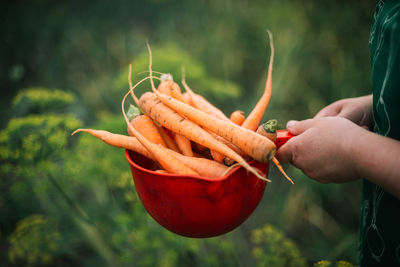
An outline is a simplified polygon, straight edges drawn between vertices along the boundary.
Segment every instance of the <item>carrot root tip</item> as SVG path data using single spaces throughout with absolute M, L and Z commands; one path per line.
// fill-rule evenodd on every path
M 283 169 L 281 165 L 277 159 L 275 158 L 277 157 L 273 157 L 272 161 L 276 166 L 278 169 L 284 176 L 287 180 L 293 184 L 294 184 L 293 180 L 289 177 Z
M 75 130 L 72 134 L 71 132 L 71 136 L 75 135 L 76 133 L 84 131 L 84 129 L 79 129 Z

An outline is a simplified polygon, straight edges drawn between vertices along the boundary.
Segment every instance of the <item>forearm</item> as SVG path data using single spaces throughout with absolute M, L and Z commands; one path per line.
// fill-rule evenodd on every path
M 400 141 L 382 136 L 365 130 L 360 130 L 358 137 L 352 139 L 352 142 L 349 144 L 350 148 L 349 154 L 352 160 L 354 160 L 354 165 L 359 176 L 364 178 L 373 183 L 378 185 L 395 196 L 400 199 Z

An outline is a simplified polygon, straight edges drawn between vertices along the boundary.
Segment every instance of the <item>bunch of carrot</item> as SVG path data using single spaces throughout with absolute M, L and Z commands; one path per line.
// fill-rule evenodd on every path
M 127 124 L 129 136 L 110 133 L 106 131 L 89 129 L 78 129 L 73 134 L 80 132 L 86 132 L 102 140 L 110 145 L 135 151 L 158 163 L 160 172 L 210 177 L 222 177 L 230 171 L 229 165 L 238 164 L 261 179 L 269 181 L 260 171 L 249 165 L 248 160 L 253 159 L 260 162 L 274 162 L 287 179 L 293 183 L 283 170 L 275 156 L 276 147 L 271 139 L 256 132 L 271 98 L 272 65 L 273 65 L 274 50 L 271 32 L 268 32 L 270 39 L 271 54 L 265 90 L 255 107 L 247 117 L 240 111 L 234 111 L 229 118 L 220 110 L 200 95 L 193 92 L 187 84 L 183 75 L 182 82 L 186 92 L 183 94 L 178 84 L 174 82 L 171 75 L 163 74 L 159 77 L 153 76 L 151 48 L 147 43 L 149 58 L 149 75 L 133 86 L 131 79 L 132 69 L 129 65 L 129 80 L 130 90 L 124 96 L 121 104 L 123 115 Z M 134 89 L 146 80 L 150 80 L 152 92 L 146 92 L 139 99 L 134 93 Z M 138 109 L 131 105 L 127 115 L 125 111 L 125 100 L 130 94 Z M 154 79 L 161 81 L 157 88 L 154 83 Z

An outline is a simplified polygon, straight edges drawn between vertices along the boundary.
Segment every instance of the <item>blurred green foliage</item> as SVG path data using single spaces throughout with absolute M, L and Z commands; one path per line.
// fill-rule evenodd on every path
M 180 82 L 182 78 L 182 69 L 183 67 L 186 73 L 186 80 L 191 87 L 196 88 L 196 92 L 208 98 L 215 99 L 220 101 L 228 99 L 236 99 L 240 97 L 241 90 L 237 85 L 232 82 L 226 81 L 222 81 L 213 77 L 199 61 L 194 60 L 192 56 L 187 52 L 178 47 L 176 43 L 167 43 L 160 46 L 152 47 L 153 61 L 152 67 L 154 71 L 157 71 L 171 74 L 176 82 Z M 144 72 L 143 74 L 138 77 L 133 77 L 133 83 L 138 82 L 140 78 L 148 76 L 149 64 L 149 57 L 147 51 L 138 55 L 136 59 L 132 62 L 133 70 L 139 73 Z M 117 78 L 111 88 L 119 92 L 120 95 L 127 90 L 128 74 L 128 68 L 126 68 Z M 150 90 L 148 82 L 146 90 Z
M 58 89 L 53 89 L 51 90 L 43 88 L 30 88 L 21 90 L 18 94 L 14 99 L 13 104 L 13 115 L 18 117 L 33 113 L 54 112 L 58 110 L 65 112 L 65 108 L 73 103 L 75 99 L 75 95 Z
M 253 230 L 251 238 L 255 246 L 252 250 L 252 254 L 257 262 L 257 266 L 270 266 L 285 267 L 283 266 L 292 267 L 299 267 L 306 266 L 306 262 L 302 257 L 300 252 L 294 243 L 283 236 L 283 234 L 276 229 L 270 225 L 266 225 L 261 229 Z
M 276 118 L 281 128 L 290 119 L 303 119 L 313 116 L 319 109 L 337 99 L 370 93 L 368 36 L 374 5 L 372 1 L 235 1 L 208 1 L 157 0 L 143 1 L 39 1 L 12 1 L 1 9 L 0 76 L 1 93 L 0 106 L 0 262 L 10 266 L 43 265 L 216 266 L 308 266 L 349 266 L 356 261 L 360 182 L 341 185 L 322 185 L 308 179 L 299 171 L 289 166 L 284 167 L 297 184 L 290 186 L 272 166 L 270 172 L 273 183 L 269 184 L 262 202 L 250 218 L 240 227 L 228 234 L 211 239 L 193 239 L 177 236 L 162 228 L 148 215 L 139 201 L 123 151 L 110 147 L 88 135 L 70 136 L 74 129 L 84 127 L 107 130 L 117 133 L 125 133 L 126 129 L 120 109 L 121 98 L 128 88 L 128 65 L 132 62 L 134 82 L 148 75 L 148 55 L 145 45 L 147 39 L 153 49 L 153 70 L 171 73 L 177 82 L 181 81 L 183 65 L 189 86 L 222 109 L 228 115 L 237 108 L 249 113 L 264 88 L 267 64 L 270 55 L 266 27 L 274 33 L 275 56 L 272 99 L 264 119 Z M 139 96 L 150 87 L 147 81 L 135 90 Z
M 329 261 L 323 260 L 324 261 L 320 261 L 314 264 L 314 267 L 354 267 L 358 266 L 346 261 L 338 261 L 335 263 L 333 263 Z
M 15 230 L 10 237 L 9 259 L 14 265 L 20 261 L 24 262 L 28 265 L 47 265 L 51 264 L 58 249 L 60 240 L 60 236 L 55 225 L 48 219 L 41 215 L 31 215 L 19 221 Z
M 81 123 L 71 115 L 61 114 L 63 115 L 47 114 L 45 115 L 32 115 L 21 118 L 15 118 L 11 119 L 6 129 L 0 132 L 0 160 L 6 160 L 10 162 L 21 163 L 32 163 L 42 159 L 46 159 L 51 156 L 57 156 L 59 151 L 65 148 L 71 140 L 68 138 L 70 131 L 77 128 Z

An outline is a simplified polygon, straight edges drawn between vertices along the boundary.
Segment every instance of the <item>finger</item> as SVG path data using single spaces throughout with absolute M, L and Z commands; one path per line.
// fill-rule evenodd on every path
M 318 118 L 332 116 L 337 116 L 339 114 L 340 110 L 339 106 L 335 105 L 329 105 L 319 111 L 314 117 L 314 118 Z
M 299 121 L 295 121 L 293 120 L 288 122 L 286 127 L 291 134 L 295 135 L 299 135 L 311 127 L 312 127 L 315 122 L 315 119 L 306 119 L 308 120 Z

